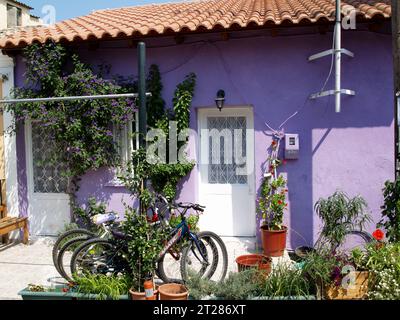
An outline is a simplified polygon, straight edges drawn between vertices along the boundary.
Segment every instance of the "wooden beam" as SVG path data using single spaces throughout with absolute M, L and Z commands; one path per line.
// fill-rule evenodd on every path
M 93 41 L 95 42 L 90 42 L 88 45 L 88 50 L 91 51 L 96 51 L 99 47 L 100 45 L 98 41 Z
M 228 41 L 230 38 L 230 34 L 227 32 L 222 32 L 221 35 L 221 39 L 224 41 Z
M 272 30 L 271 28 L 271 36 L 274 37 L 278 36 L 279 34 L 279 33 L 278 29 L 273 28 Z
M 175 42 L 177 45 L 182 44 L 185 42 L 185 37 L 182 35 L 178 35 L 174 37 Z

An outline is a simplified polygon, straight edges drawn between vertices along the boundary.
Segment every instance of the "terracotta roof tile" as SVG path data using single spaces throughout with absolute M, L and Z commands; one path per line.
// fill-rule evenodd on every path
M 335 0 L 204 0 L 199 1 L 139 6 L 112 9 L 98 10 L 88 15 L 59 22 L 53 26 L 43 26 L 25 27 L 0 38 L 0 48 L 9 48 L 22 47 L 35 41 L 43 43 L 50 39 L 71 42 L 77 40 L 112 38 L 119 38 L 181 32 L 210 30 L 214 29 L 244 28 L 248 26 L 279 25 L 284 23 L 297 24 L 304 22 L 309 23 L 316 23 L 322 21 L 334 21 L 335 5 Z M 342 0 L 342 11 L 352 6 L 357 10 L 357 15 L 365 19 L 371 19 L 377 16 L 383 18 L 389 18 L 391 14 L 391 0 Z

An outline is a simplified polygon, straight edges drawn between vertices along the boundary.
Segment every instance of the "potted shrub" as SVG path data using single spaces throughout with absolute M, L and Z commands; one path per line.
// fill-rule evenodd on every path
M 301 270 L 292 269 L 287 266 L 281 265 L 272 271 L 268 277 L 260 277 L 260 272 L 255 268 L 247 269 L 237 273 L 230 273 L 228 278 L 219 284 L 192 274 L 188 279 L 187 285 L 190 291 L 190 298 L 196 300 L 310 300 L 315 299 L 312 285 Z
M 305 260 L 302 266 L 303 271 L 307 276 L 315 285 L 317 289 L 317 294 L 320 299 L 337 300 L 342 300 L 365 299 L 368 293 L 369 279 L 369 272 L 365 267 L 363 262 L 365 258 L 362 251 L 359 249 L 354 250 L 349 256 L 324 249 L 310 253 Z
M 156 265 L 159 255 L 163 248 L 167 236 L 165 232 L 162 228 L 156 228 L 147 222 L 147 218 L 145 214 L 137 214 L 133 208 L 127 208 L 125 215 L 126 219 L 122 226 L 125 233 L 128 237 L 128 254 L 127 258 L 132 272 L 132 287 L 129 291 L 133 300 L 146 300 L 146 297 L 144 285 L 146 280 L 152 280 L 154 276 Z M 157 290 L 153 287 L 154 296 L 158 295 Z M 153 297 L 149 299 L 154 299 Z
M 279 264 L 271 273 L 262 286 L 259 299 L 272 300 L 315 300 L 315 289 L 303 270 L 294 268 L 284 264 Z
M 130 275 L 114 275 L 92 274 L 89 273 L 79 277 L 74 277 L 74 291 L 80 295 L 82 299 L 86 297 L 88 299 L 93 296 L 96 300 L 117 300 L 126 299 L 132 282 L 132 279 Z
M 327 198 L 320 198 L 316 203 L 314 208 L 323 225 L 317 245 L 316 244 L 317 249 L 322 247 L 337 248 L 343 243 L 347 234 L 353 230 L 360 230 L 362 231 L 366 224 L 371 221 L 370 213 L 366 212 L 367 204 L 365 200 L 360 196 L 358 196 L 351 198 L 345 193 L 339 190 Z
M 262 285 L 265 281 L 265 277 L 259 277 L 260 274 L 258 270 L 254 268 L 250 268 L 237 273 L 231 272 L 227 278 L 223 281 L 218 283 L 209 279 L 205 279 L 194 273 L 189 273 L 189 274 L 186 284 L 190 292 L 190 298 L 196 300 L 245 300 L 255 296 L 259 296 Z
M 27 288 L 23 289 L 19 293 L 23 300 L 129 300 L 128 291 L 130 287 L 131 281 L 124 276 L 120 277 L 100 275 L 89 275 L 75 279 L 77 283 L 66 285 L 58 285 L 54 287 L 49 287 L 29 284 Z
M 261 228 L 261 234 L 263 250 L 265 255 L 271 257 L 279 257 L 283 255 L 286 245 L 287 227 L 283 225 L 283 216 L 284 212 L 287 208 L 286 195 L 288 191 L 286 188 L 286 181 L 281 174 L 277 179 L 264 179 L 261 189 L 261 196 L 259 200 L 259 212 L 261 213 L 263 221 Z

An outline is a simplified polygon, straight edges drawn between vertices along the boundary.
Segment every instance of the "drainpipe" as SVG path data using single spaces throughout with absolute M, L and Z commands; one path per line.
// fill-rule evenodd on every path
M 392 1 L 392 21 L 393 53 L 394 75 L 394 94 L 395 92 L 394 110 L 395 126 L 394 124 L 395 146 L 394 150 L 395 166 L 395 177 L 398 178 L 400 177 L 400 143 L 399 139 L 400 135 L 400 5 L 398 1 Z
M 145 73 L 146 57 L 146 47 L 144 42 L 139 42 L 138 47 L 138 70 L 139 74 L 138 81 L 139 110 L 139 135 L 140 133 L 139 139 L 140 147 L 146 147 L 145 139 L 147 132 L 147 118 L 146 95 L 146 77 Z
M 145 138 L 147 133 L 147 117 L 146 94 L 146 78 L 145 74 L 146 56 L 146 47 L 144 42 L 138 42 L 138 86 L 139 108 L 139 144 L 140 148 L 146 148 L 146 142 Z M 140 214 L 145 214 L 145 209 L 142 203 L 139 198 L 139 210 Z M 142 192 L 146 189 L 147 181 L 141 181 L 141 186 Z
M 336 20 L 335 29 L 336 27 L 335 36 L 335 107 L 336 113 L 340 113 L 341 109 L 341 0 L 336 0 Z

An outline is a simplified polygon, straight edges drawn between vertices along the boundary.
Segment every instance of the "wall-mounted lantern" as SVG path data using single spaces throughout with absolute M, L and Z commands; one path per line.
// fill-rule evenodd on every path
M 225 92 L 224 90 L 220 90 L 217 92 L 217 96 L 215 100 L 217 107 L 218 108 L 221 113 L 223 108 L 224 107 L 225 101 Z

